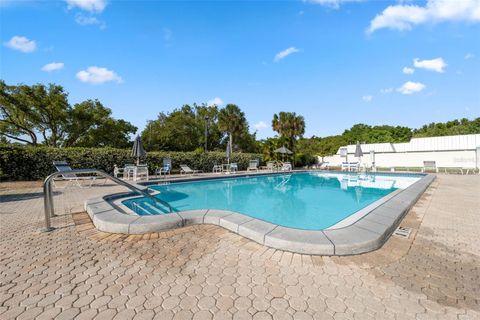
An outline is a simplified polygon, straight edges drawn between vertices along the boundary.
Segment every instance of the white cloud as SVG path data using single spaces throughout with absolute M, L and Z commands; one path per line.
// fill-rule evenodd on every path
M 416 68 L 424 69 L 441 73 L 443 73 L 445 68 L 447 65 L 442 58 L 438 58 L 429 60 L 420 60 L 416 58 L 413 63 Z
M 409 4 L 403 4 L 391 5 L 384 9 L 382 13 L 377 15 L 371 22 L 367 31 L 370 33 L 383 28 L 393 29 L 401 31 L 410 30 L 416 25 L 427 23 L 452 22 L 455 21 L 465 21 L 475 23 L 480 22 L 480 0 L 461 0 L 456 1 L 448 0 L 428 0 L 425 6 L 421 6 Z
M 25 53 L 29 53 L 35 51 L 36 47 L 36 43 L 34 40 L 30 40 L 27 38 L 23 36 L 13 36 L 9 41 L 4 43 L 4 45 L 14 50 L 17 50 Z
M 362 96 L 362 100 L 366 102 L 371 102 L 373 100 L 373 96 L 371 95 L 364 95 L 366 96 Z
M 267 128 L 268 126 L 264 121 L 260 121 L 254 125 L 254 128 L 257 130 L 262 130 Z
M 100 28 L 103 29 L 106 27 L 106 23 L 100 20 L 94 16 L 88 16 L 81 14 L 77 14 L 75 18 L 75 22 L 81 25 L 99 25 Z
M 41 70 L 46 72 L 50 72 L 63 69 L 64 67 L 64 63 L 57 62 L 54 62 L 47 64 L 43 66 Z
M 99 67 L 93 66 L 89 66 L 86 70 L 82 70 L 77 73 L 76 77 L 82 82 L 94 84 L 100 84 L 111 81 L 115 81 L 119 83 L 123 82 L 122 78 L 118 74 L 113 71 L 106 68 Z
M 426 86 L 423 84 L 419 82 L 415 82 L 407 81 L 409 82 L 405 82 L 401 87 L 397 89 L 397 91 L 403 94 L 408 95 L 419 92 L 425 89 Z
M 107 5 L 107 1 L 105 0 L 66 0 L 69 9 L 76 8 L 87 11 L 95 13 L 99 13 L 103 11 Z
M 407 67 L 404 67 L 402 70 L 402 71 L 404 74 L 408 74 L 410 75 L 414 73 L 415 71 L 415 69 Z
M 358 2 L 363 0 L 304 0 L 304 2 L 307 2 L 315 4 L 320 4 L 320 5 L 332 8 L 338 9 L 342 3 L 351 2 Z
M 380 93 L 384 94 L 388 94 L 393 92 L 394 89 L 392 88 L 384 88 L 386 89 L 382 89 L 381 88 Z
M 290 47 L 276 54 L 274 58 L 274 62 L 277 62 L 283 59 L 292 54 L 300 52 L 300 50 L 295 47 Z
M 207 104 L 208 106 L 217 105 L 217 106 L 225 104 L 224 103 L 224 102 L 221 98 L 217 97 L 216 97 L 212 99 L 207 102 Z
M 464 58 L 466 60 L 471 59 L 475 57 L 475 55 L 471 53 L 467 53 Z

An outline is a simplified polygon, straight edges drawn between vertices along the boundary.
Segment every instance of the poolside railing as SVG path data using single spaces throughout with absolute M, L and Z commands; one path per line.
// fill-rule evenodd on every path
M 49 232 L 55 229 L 51 225 L 51 218 L 56 216 L 54 212 L 53 198 L 52 183 L 53 179 L 59 176 L 65 175 L 90 174 L 95 174 L 101 176 L 129 189 L 134 192 L 149 198 L 156 202 L 157 202 L 168 208 L 170 213 L 174 211 L 169 203 L 151 195 L 148 191 L 148 186 L 143 189 L 139 188 L 129 183 L 118 178 L 112 176 L 101 170 L 95 169 L 77 169 L 79 170 L 60 171 L 53 173 L 46 178 L 43 185 L 44 201 L 45 224 L 45 228 L 40 231 L 45 232 Z

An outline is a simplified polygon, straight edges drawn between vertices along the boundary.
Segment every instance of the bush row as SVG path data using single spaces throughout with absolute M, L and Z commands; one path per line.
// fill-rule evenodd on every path
M 135 159 L 130 156 L 130 150 L 110 148 L 53 148 L 40 146 L 36 147 L 12 145 L 0 145 L 0 176 L 2 180 L 38 180 L 43 179 L 55 171 L 52 161 L 66 160 L 73 169 L 88 168 L 101 169 L 108 173 L 113 173 L 114 164 L 121 167 L 129 163 L 135 163 Z M 141 163 L 147 163 L 152 174 L 157 168 L 162 166 L 163 158 L 172 158 L 173 171 L 179 171 L 179 164 L 185 164 L 194 169 L 210 172 L 215 164 L 221 164 L 226 162 L 225 153 L 221 152 L 148 152 L 145 158 L 140 159 Z M 250 160 L 255 159 L 262 161 L 262 154 L 234 153 L 231 158 L 231 162 L 237 162 L 240 170 L 245 170 Z

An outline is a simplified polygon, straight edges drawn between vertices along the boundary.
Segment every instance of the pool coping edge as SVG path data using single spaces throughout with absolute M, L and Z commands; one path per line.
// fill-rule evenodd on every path
M 378 249 L 385 243 L 410 209 L 417 201 L 428 187 L 437 177 L 433 174 L 427 174 L 407 188 L 395 194 L 350 225 L 341 228 L 320 230 L 304 230 L 285 227 L 247 216 L 240 213 L 229 211 L 208 209 L 183 211 L 162 215 L 139 216 L 124 213 L 110 202 L 114 199 L 123 198 L 133 194 L 128 192 L 114 194 L 87 200 L 85 204 L 85 209 L 97 229 L 104 232 L 131 234 L 142 234 L 158 232 L 198 224 L 213 224 L 224 228 L 263 245 L 277 249 L 296 253 L 316 255 L 351 255 L 364 253 Z

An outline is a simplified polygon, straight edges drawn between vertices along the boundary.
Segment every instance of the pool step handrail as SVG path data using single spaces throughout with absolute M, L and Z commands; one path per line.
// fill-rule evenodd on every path
M 139 188 L 127 182 L 116 177 L 112 176 L 108 174 L 102 170 L 96 169 L 75 169 L 77 170 L 59 171 L 55 172 L 48 176 L 44 181 L 43 187 L 44 199 L 45 227 L 40 231 L 45 232 L 54 231 L 52 230 L 56 229 L 51 226 L 51 217 L 56 216 L 54 212 L 53 200 L 52 183 L 53 179 L 59 176 L 66 174 L 90 174 L 94 173 L 127 188 L 132 191 L 139 194 L 149 198 L 156 202 L 157 202 L 168 208 L 170 213 L 174 211 L 172 207 L 169 203 L 158 198 L 150 194 L 147 187 L 144 189 Z

